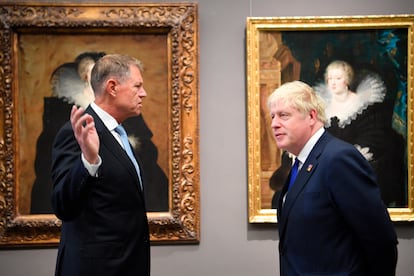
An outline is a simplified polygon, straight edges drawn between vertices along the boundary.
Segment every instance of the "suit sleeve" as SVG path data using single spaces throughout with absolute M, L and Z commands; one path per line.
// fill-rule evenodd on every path
M 379 189 L 372 169 L 368 162 L 353 148 L 349 147 L 339 155 L 337 154 L 332 158 L 331 167 L 328 173 L 328 179 L 333 179 L 336 181 L 328 181 L 330 193 L 336 206 L 354 233 L 365 256 L 367 268 L 371 275 L 395 275 L 395 271 L 397 260 L 397 238 L 395 230 L 386 207 L 381 198 Z
M 51 198 L 53 210 L 59 219 L 68 221 L 77 217 L 87 203 L 88 188 L 91 182 L 97 181 L 97 178 L 91 177 L 81 160 L 81 150 L 73 134 L 72 127 L 67 123 L 58 133 L 54 141 L 52 151 L 52 166 L 51 171 L 53 186 Z

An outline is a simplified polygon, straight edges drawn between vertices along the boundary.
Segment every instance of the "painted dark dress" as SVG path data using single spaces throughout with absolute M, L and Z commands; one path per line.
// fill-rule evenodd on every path
M 405 161 L 405 147 L 403 137 L 396 132 L 392 127 L 390 110 L 388 103 L 385 99 L 386 90 L 382 81 L 375 75 L 367 75 L 360 83 L 356 89 L 356 95 L 355 100 L 347 105 L 341 110 L 331 110 L 330 105 L 330 97 L 324 85 L 319 85 L 315 87 L 315 91 L 321 95 L 327 103 L 326 113 L 328 120 L 326 128 L 333 135 L 354 145 L 370 163 L 376 172 L 383 200 L 386 205 L 390 207 L 403 207 L 405 203 Z

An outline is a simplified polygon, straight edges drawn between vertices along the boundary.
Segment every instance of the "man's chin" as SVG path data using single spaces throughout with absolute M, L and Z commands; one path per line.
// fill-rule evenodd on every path
M 277 146 L 280 150 L 284 150 L 289 151 L 286 146 L 285 144 L 281 143 L 277 143 Z

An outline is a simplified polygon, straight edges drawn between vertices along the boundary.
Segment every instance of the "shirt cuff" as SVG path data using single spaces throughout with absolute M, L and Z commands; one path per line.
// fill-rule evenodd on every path
M 89 172 L 90 176 L 97 177 L 98 177 L 98 170 L 102 163 L 101 157 L 98 154 L 98 163 L 96 164 L 91 164 L 87 161 L 82 152 L 81 157 L 81 159 L 84 165 L 88 172 Z

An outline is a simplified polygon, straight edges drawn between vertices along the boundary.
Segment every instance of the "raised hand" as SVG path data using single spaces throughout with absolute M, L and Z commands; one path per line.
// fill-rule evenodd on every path
M 74 106 L 72 107 L 70 119 L 73 131 L 76 139 L 86 160 L 91 164 L 96 164 L 98 161 L 98 155 L 100 143 L 95 126 L 93 117 L 90 114 L 84 113 L 84 109 L 80 107 Z

